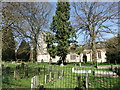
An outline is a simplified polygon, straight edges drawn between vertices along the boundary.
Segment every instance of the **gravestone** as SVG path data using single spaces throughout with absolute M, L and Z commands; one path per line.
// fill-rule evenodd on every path
M 37 74 L 40 74 L 40 66 L 37 71 Z
M 31 88 L 37 88 L 39 84 L 39 77 L 38 76 L 34 76 L 31 80 Z
M 111 70 L 114 71 L 113 65 L 111 65 Z
M 81 61 L 79 64 L 81 68 Z
M 49 72 L 52 72 L 52 66 L 49 66 Z
M 10 67 L 6 67 L 6 74 L 10 74 Z
M 21 63 L 21 67 L 24 71 L 25 64 L 23 63 Z
M 62 78 L 64 75 L 64 70 L 62 70 Z
M 39 88 L 41 90 L 45 89 L 44 88 L 44 85 L 39 85 L 38 89 Z
M 57 71 L 57 79 L 61 78 L 60 77 L 60 73 L 61 72 Z
M 85 84 L 85 88 L 88 89 L 88 73 L 86 73 L 86 79 Z
M 24 77 L 27 78 L 28 78 L 28 70 L 25 70 L 24 73 Z
M 78 88 L 81 88 L 81 83 L 82 85 L 81 80 L 81 76 L 80 75 L 78 76 L 77 77 Z
M 4 69 L 4 64 L 2 64 L 2 72 Z
M 20 79 L 19 72 L 16 70 L 14 70 L 14 80 L 19 80 Z
M 20 69 L 20 65 L 17 65 L 16 68 L 16 70 L 19 70 Z
M 89 70 L 75 70 L 74 66 L 72 69 L 73 74 L 74 73 L 91 73 L 93 71 Z
M 1 68 L 4 68 L 4 64 L 0 65 L 3 67 Z
M 44 83 L 46 84 L 47 83 L 49 79 L 49 75 L 47 75 L 49 74 L 45 75 L 45 78 Z
M 51 76 L 49 78 L 51 82 L 52 79 L 52 73 L 51 71 L 49 76 Z
M 100 77 L 117 77 L 117 74 L 115 72 L 109 71 L 94 71 L 94 75 Z
M 54 79 L 54 72 L 52 72 L 52 76 L 51 74 L 52 79 Z

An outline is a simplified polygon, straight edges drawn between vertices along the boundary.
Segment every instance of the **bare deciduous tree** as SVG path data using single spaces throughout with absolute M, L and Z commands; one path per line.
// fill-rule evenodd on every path
M 26 38 L 31 42 L 33 50 L 33 60 L 36 61 L 37 61 L 37 51 L 38 41 L 40 33 L 41 32 L 46 28 L 47 28 L 49 23 L 48 23 L 50 19 L 49 20 L 50 13 L 51 15 L 51 11 L 52 5 L 50 3 L 46 2 L 39 2 L 41 3 L 35 2 L 29 2 L 25 3 L 19 2 L 20 3 L 16 2 L 11 3 L 13 2 L 9 3 L 4 3 L 3 11 L 4 21 L 8 24 L 6 24 L 5 28 L 10 25 L 13 26 L 14 32 L 15 30 L 15 35 L 18 36 L 25 38 Z
M 108 33 L 116 35 L 117 33 L 117 32 L 113 27 L 113 26 L 117 26 L 116 24 L 117 20 L 118 10 L 118 3 L 113 2 L 107 3 L 109 2 L 76 2 L 78 3 L 73 2 L 72 5 L 74 9 L 75 14 L 74 15 L 74 21 L 75 19 L 74 24 L 75 28 L 80 32 L 78 33 L 83 33 L 85 37 L 85 39 L 90 41 L 92 50 L 92 60 L 95 62 L 97 62 L 97 57 L 96 44 L 96 40 L 100 40 L 104 38 L 105 33 Z

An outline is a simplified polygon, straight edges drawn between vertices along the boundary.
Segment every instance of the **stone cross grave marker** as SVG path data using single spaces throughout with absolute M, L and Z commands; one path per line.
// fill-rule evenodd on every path
M 34 76 L 31 80 L 31 88 L 37 88 L 37 87 L 39 84 L 39 77 L 38 76 Z

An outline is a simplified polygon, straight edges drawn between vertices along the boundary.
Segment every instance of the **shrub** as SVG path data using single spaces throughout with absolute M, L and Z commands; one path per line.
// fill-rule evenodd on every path
M 58 60 L 57 63 L 57 65 L 60 65 L 62 62 L 62 60 Z

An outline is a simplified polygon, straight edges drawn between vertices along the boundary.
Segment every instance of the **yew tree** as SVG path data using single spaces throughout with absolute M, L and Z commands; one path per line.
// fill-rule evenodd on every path
M 69 47 L 70 43 L 73 43 L 74 42 L 75 32 L 75 31 L 72 27 L 69 20 L 70 18 L 70 3 L 68 2 L 58 2 L 57 4 L 56 13 L 54 17 L 53 15 L 53 21 L 52 21 L 50 29 L 53 35 L 55 36 L 53 40 L 54 40 L 54 43 L 52 44 L 56 45 L 56 50 L 57 56 L 61 57 L 60 58 L 60 60 L 62 60 L 64 64 L 65 62 L 66 56 L 69 52 Z

